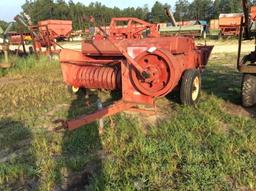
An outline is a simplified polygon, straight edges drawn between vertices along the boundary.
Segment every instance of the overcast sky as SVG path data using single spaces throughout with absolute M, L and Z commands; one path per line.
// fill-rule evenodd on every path
M 1 6 L 0 15 L 0 20 L 11 21 L 12 21 L 15 16 L 22 11 L 21 6 L 22 5 L 23 5 L 25 1 L 26 0 L 0 0 L 0 8 Z M 99 3 L 100 1 L 103 5 L 104 4 L 109 7 L 113 7 L 116 6 L 121 8 L 132 7 L 136 7 L 140 6 L 141 7 L 145 5 L 146 3 L 151 8 L 153 4 L 154 4 L 156 0 L 152 1 L 152 0 L 108 0 L 98 0 Z M 95 2 L 96 1 L 86 0 L 72 0 L 75 2 L 80 2 L 86 5 L 87 5 L 91 2 Z M 167 3 L 173 5 L 176 0 L 158 0 L 163 3 Z M 115 3 L 112 2 L 114 1 Z

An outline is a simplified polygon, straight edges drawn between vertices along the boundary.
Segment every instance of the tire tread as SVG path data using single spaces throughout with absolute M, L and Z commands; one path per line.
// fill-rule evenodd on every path
M 256 76 L 251 74 L 244 74 L 243 78 L 242 87 L 242 103 L 244 107 L 251 107 L 255 105 L 256 103 Z
M 198 76 L 200 80 L 200 89 L 201 87 L 201 77 L 200 72 L 196 69 L 192 69 L 190 70 L 186 70 L 183 75 L 182 78 L 181 86 L 180 91 L 180 99 L 182 104 L 187 105 L 193 105 L 197 103 L 200 95 L 198 97 L 197 100 L 193 101 L 191 95 L 193 90 L 191 89 L 193 88 L 192 85 L 194 80 L 196 76 Z M 198 93 L 200 94 L 200 92 Z

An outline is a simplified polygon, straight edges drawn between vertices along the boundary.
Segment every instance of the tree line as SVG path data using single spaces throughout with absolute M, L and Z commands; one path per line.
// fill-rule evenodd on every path
M 197 19 L 204 20 L 217 19 L 220 13 L 235 13 L 242 12 L 241 0 L 194 0 L 191 2 L 187 0 L 177 0 L 173 8 L 168 4 L 164 4 L 158 1 L 157 0 L 151 9 L 146 5 L 136 8 L 132 7 L 121 9 L 117 7 L 111 8 L 104 5 L 99 2 L 93 2 L 86 6 L 81 3 L 75 3 L 71 0 L 67 2 L 63 0 L 26 0 L 25 4 L 22 7 L 23 11 L 27 13 L 31 18 L 33 23 L 36 24 L 38 21 L 48 19 L 69 19 L 73 21 L 73 29 L 83 29 L 88 25 L 89 17 L 92 16 L 94 17 L 98 24 L 103 25 L 108 24 L 111 20 L 112 17 L 134 17 L 148 21 L 153 22 L 168 22 L 168 18 L 166 16 L 164 12 L 164 8 L 171 8 L 177 21 L 193 20 Z M 1 21 L 0 25 L 5 25 Z M 250 3 L 256 3 L 255 1 Z

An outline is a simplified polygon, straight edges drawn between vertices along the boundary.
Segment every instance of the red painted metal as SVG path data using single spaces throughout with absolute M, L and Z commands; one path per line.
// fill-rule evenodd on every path
M 76 119 L 68 121 L 65 124 L 64 122 L 64 126 L 70 130 L 74 130 L 82 126 L 80 125 L 82 124 L 88 124 L 96 120 L 95 119 L 95 118 L 99 118 L 106 117 L 116 114 L 124 110 L 127 110 L 132 108 L 136 106 L 136 104 L 128 103 L 121 101 L 120 101 L 108 107 L 104 108 L 96 113 L 93 113 L 88 115 L 82 116 Z
M 143 32 L 144 34 L 147 29 L 151 32 L 148 35 L 148 36 L 153 37 L 157 37 L 159 36 L 157 24 L 152 24 L 136 18 L 131 18 L 127 17 L 129 18 L 112 18 L 109 30 L 109 39 L 117 40 L 128 39 L 139 39 L 143 38 Z
M 93 39 L 96 40 L 101 40 L 106 39 L 106 37 L 111 40 L 133 39 L 141 39 L 146 37 L 159 37 L 159 28 L 158 24 L 149 23 L 139 19 L 135 18 L 128 17 L 125 17 L 121 18 L 112 18 L 111 22 L 109 26 L 105 26 L 95 27 L 94 30 L 94 35 Z
M 255 5 L 251 7 L 251 19 L 254 21 L 256 21 L 256 6 Z
M 157 50 L 152 54 L 148 54 L 147 52 L 143 52 L 142 54 L 135 58 L 135 59 L 142 68 L 150 74 L 150 78 L 144 79 L 134 70 L 131 71 L 131 78 L 134 84 L 139 91 L 146 95 L 156 97 L 164 95 L 168 93 L 173 86 L 175 81 L 175 76 L 174 72 L 173 59 L 169 53 L 162 50 Z
M 162 37 L 156 36 L 142 39 L 135 35 L 125 35 L 125 39 L 119 40 L 120 35 L 110 33 L 109 39 L 94 40 L 82 43 L 82 52 L 64 49 L 60 53 L 60 60 L 64 80 L 66 84 L 79 88 L 95 89 L 116 90 L 122 92 L 122 99 L 118 102 L 107 108 L 100 110 L 95 113 L 88 115 L 69 121 L 65 124 L 68 129 L 72 130 L 103 117 L 115 114 L 124 110 L 139 110 L 134 106 L 141 105 L 148 105 L 154 108 L 154 102 L 155 98 L 164 96 L 173 90 L 180 82 L 183 72 L 188 69 L 203 69 L 207 63 L 210 53 L 213 47 L 209 46 L 196 46 L 194 40 L 189 37 Z M 129 34 L 130 29 L 127 31 L 122 31 L 122 33 Z M 117 20 L 122 22 L 122 19 Z
M 30 33 L 23 33 L 23 34 L 15 32 L 9 32 L 8 35 L 10 44 L 15 45 L 21 45 L 23 41 L 22 40 L 22 34 L 25 39 L 24 40 L 30 39 L 32 38 Z
M 221 31 L 221 35 L 224 36 L 239 36 L 240 29 L 240 25 L 241 17 L 244 15 L 242 14 L 237 13 L 235 14 L 220 14 L 219 21 L 219 28 Z
M 28 28 L 33 35 L 32 36 L 33 41 L 34 49 L 36 53 L 43 53 L 42 48 L 46 48 L 45 54 L 59 53 L 59 50 L 56 49 L 57 45 L 58 46 L 62 47 L 57 43 L 56 42 L 57 39 L 61 39 L 68 38 L 70 35 L 72 31 L 72 21 L 58 20 L 45 20 L 47 21 L 42 21 L 38 22 L 38 25 L 28 26 Z
M 113 90 L 120 89 L 121 85 L 121 78 L 120 71 L 118 67 L 104 66 L 97 66 L 91 65 L 80 67 L 82 66 L 75 65 L 65 64 L 62 69 L 65 70 L 70 70 L 75 77 L 76 78 L 69 78 L 73 76 L 67 75 L 66 74 L 67 77 L 65 81 L 66 83 L 75 87 L 93 89 L 98 89 Z
M 50 54 L 53 52 L 58 53 L 57 49 L 56 51 L 56 46 L 61 46 L 56 43 L 56 39 L 60 39 L 67 38 L 69 37 L 72 31 L 72 21 L 68 20 L 51 20 L 39 21 L 37 25 L 31 25 L 31 21 L 27 22 L 22 15 L 17 15 L 14 19 L 19 23 L 25 27 L 30 31 L 32 40 L 33 40 L 33 45 L 35 53 L 42 53 L 42 47 L 46 48 L 46 49 L 45 53 Z
M 41 34 L 50 33 L 49 36 L 54 39 L 61 38 L 68 38 L 70 35 L 72 31 L 72 21 L 70 20 L 45 20 L 43 21 L 39 21 L 38 23 L 38 27 Z M 45 27 L 46 25 L 47 27 L 47 28 Z

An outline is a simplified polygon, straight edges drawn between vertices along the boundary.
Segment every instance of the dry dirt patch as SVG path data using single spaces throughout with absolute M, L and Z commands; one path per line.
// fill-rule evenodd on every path
M 222 104 L 222 107 L 225 112 L 229 114 L 234 116 L 245 117 L 251 117 L 255 118 L 256 116 L 256 107 L 250 108 L 245 108 L 239 105 L 238 105 L 231 103 L 226 103 Z

